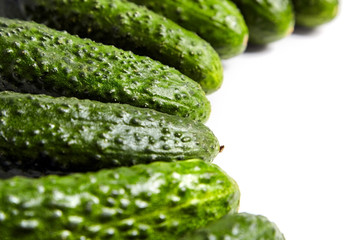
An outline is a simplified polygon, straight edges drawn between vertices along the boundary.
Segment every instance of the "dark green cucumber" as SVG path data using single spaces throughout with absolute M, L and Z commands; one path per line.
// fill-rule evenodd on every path
M 292 5 L 291 0 L 260 0 L 262 1 L 254 0 L 231 0 L 237 4 L 245 19 L 245 21 L 249 29 L 249 43 L 254 44 L 260 44 L 258 45 L 267 44 L 279 40 L 287 36 L 293 32 L 295 22 L 295 18 Z
M 223 71 L 220 59 L 217 53 L 209 44 L 194 33 L 183 28 L 170 20 L 147 9 L 146 8 L 124 0 L 74 0 L 70 1 L 66 0 L 0 0 L 6 2 L 9 9 L 4 10 L 6 17 L 16 17 L 21 16 L 23 19 L 32 20 L 46 24 L 51 27 L 63 30 L 107 44 L 113 45 L 126 50 L 130 50 L 140 55 L 146 55 L 167 65 L 177 68 L 181 72 L 199 83 L 207 93 L 217 90 L 221 86 L 223 75 Z M 18 11 L 15 10 L 17 5 Z
M 93 101 L 62 97 L 56 98 L 44 95 L 36 95 L 8 92 L 0 92 L 0 155 L 17 165 L 28 167 L 45 166 L 50 169 L 55 169 L 74 171 L 83 171 L 120 166 L 127 166 L 140 163 L 146 163 L 154 161 L 161 161 L 184 160 L 194 158 L 199 158 L 205 161 L 212 161 L 218 153 L 220 148 L 217 139 L 205 125 L 189 119 L 162 113 L 153 110 L 113 103 L 104 103 Z
M 124 51 L 111 46 L 99 44 L 87 39 L 82 39 L 64 32 L 57 31 L 37 23 L 0 18 L 0 51 L 1 55 L 0 62 L 0 90 L 7 90 L 31 93 L 41 93 L 54 96 L 65 96 L 90 99 L 106 102 L 114 102 L 125 103 L 140 107 L 151 108 L 163 112 L 205 122 L 210 114 L 210 104 L 201 88 L 198 84 L 176 70 L 146 57 L 137 56 L 130 52 Z
M 230 240 L 285 240 L 284 236 L 276 225 L 265 217 L 260 215 L 255 215 L 247 213 L 239 213 L 235 214 L 230 214 L 225 216 L 219 220 L 213 222 L 204 228 L 198 229 L 193 233 L 189 234 L 181 240 L 208 240 L 212 239 L 217 240 L 223 239 Z
M 339 7 L 339 0 L 292 0 L 294 5 L 296 20 L 296 26 L 300 26 L 312 28 L 326 23 L 331 21 L 337 16 Z
M 197 33 L 201 37 L 211 44 L 222 58 L 229 58 L 241 53 L 245 50 L 248 40 L 248 29 L 242 16 L 234 3 L 228 0 L 208 0 L 204 1 L 182 0 L 173 1 L 175 0 L 129 0 L 139 5 L 143 5 L 156 12 L 172 20 L 187 29 Z
M 237 185 L 228 175 L 215 165 L 198 160 L 168 163 L 160 162 L 144 165 L 137 165 L 129 168 L 125 167 L 111 170 L 103 170 L 96 173 L 76 174 L 61 177 L 53 175 L 37 179 L 18 177 L 6 180 L 0 181 L 0 235 L 2 240 L 16 240 L 20 239 L 33 240 L 84 239 L 98 240 L 109 239 L 124 240 L 135 239 L 164 240 L 177 239 L 186 232 L 194 230 L 237 210 L 239 202 L 240 193 Z

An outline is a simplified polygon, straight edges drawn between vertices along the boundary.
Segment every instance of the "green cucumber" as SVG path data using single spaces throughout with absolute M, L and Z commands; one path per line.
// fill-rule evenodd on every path
M 109 239 L 123 240 L 134 239 L 164 240 L 177 239 L 186 232 L 194 230 L 237 210 L 239 202 L 240 193 L 236 182 L 218 167 L 200 160 L 188 160 L 190 161 L 168 163 L 160 162 L 144 165 L 139 165 L 108 170 L 104 170 L 94 173 L 74 174 L 60 177 L 53 175 L 37 179 L 18 177 L 0 181 L 0 235 L 2 240 L 16 240 L 20 239 L 33 240 L 84 239 L 98 240 Z
M 0 155 L 19 168 L 42 168 L 65 171 L 84 171 L 121 166 L 127 166 L 155 161 L 163 161 L 184 160 L 194 158 L 199 158 L 205 161 L 212 161 L 219 152 L 220 148 L 218 141 L 210 129 L 201 123 L 188 119 L 162 113 L 152 110 L 114 103 L 103 103 L 95 101 L 62 97 L 56 98 L 45 95 L 37 95 L 9 92 L 0 92 Z
M 210 43 L 222 58 L 229 58 L 241 53 L 244 51 L 247 45 L 248 37 L 248 29 L 242 15 L 239 11 L 234 3 L 228 0 L 208 0 L 204 1 L 182 0 L 161 0 L 130 0 L 130 1 L 140 5 L 144 5 L 153 11 L 162 15 L 172 20 L 187 29 L 197 33 L 201 37 Z
M 221 85 L 223 77 L 223 69 L 219 56 L 209 43 L 202 39 L 194 33 L 183 28 L 172 21 L 145 8 L 124 0 L 74 0 L 70 1 L 66 0 L 0 0 L 6 3 L 4 12 L 6 17 L 20 17 L 24 19 L 44 23 L 51 27 L 62 30 L 65 30 L 72 34 L 76 34 L 82 37 L 90 38 L 96 41 L 115 46 L 126 50 L 130 50 L 139 55 L 146 55 L 165 64 L 176 68 L 181 72 L 199 83 L 208 94 L 218 89 Z
M 215 221 L 211 223 L 207 226 L 203 228 L 199 229 L 183 238 L 181 240 L 211 240 L 209 239 L 219 240 L 223 239 L 230 240 L 285 240 L 284 236 L 276 225 L 265 217 L 260 215 L 256 215 L 247 213 L 238 213 L 236 214 L 230 214 L 225 216 L 219 220 Z
M 300 26 L 312 28 L 326 23 L 331 21 L 337 16 L 339 7 L 339 0 L 292 0 L 294 5 L 296 20 L 296 26 Z
M 0 83 L 0 91 L 5 90 L 32 93 L 40 93 L 55 96 L 64 96 L 91 99 L 106 102 L 114 102 L 130 104 L 138 107 L 151 108 L 163 112 L 193 119 L 204 122 L 210 116 L 210 104 L 203 91 L 199 85 L 176 70 L 146 57 L 137 56 L 130 52 L 124 51 L 111 46 L 99 44 L 87 39 L 82 39 L 64 32 L 57 31 L 37 23 L 0 18 Z
M 272 42 L 277 41 L 291 34 L 294 30 L 295 18 L 292 5 L 291 0 L 231 0 L 237 4 L 245 19 L 245 21 L 249 29 L 249 43 L 254 44 L 260 45 L 267 44 Z

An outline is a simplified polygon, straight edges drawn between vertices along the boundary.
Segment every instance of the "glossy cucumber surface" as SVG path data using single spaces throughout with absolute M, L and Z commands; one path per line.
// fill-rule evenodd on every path
M 51 29 L 43 25 L 32 22 L 0 18 L 0 52 L 2 56 L 0 60 L 0 90 L 6 90 L 30 93 L 41 93 L 56 96 L 64 96 L 91 99 L 106 102 L 114 102 L 130 104 L 138 107 L 151 108 L 163 112 L 193 119 L 204 122 L 210 115 L 210 104 L 203 91 L 199 85 L 176 70 L 146 57 L 139 56 L 127 51 L 120 50 L 112 46 L 103 45 L 87 39 L 82 39 L 64 32 Z
M 96 41 L 115 46 L 126 50 L 130 50 L 139 55 L 143 55 L 148 56 L 165 64 L 176 68 L 181 72 L 199 83 L 208 94 L 220 88 L 223 78 L 223 70 L 220 58 L 211 45 L 194 33 L 183 28 L 174 22 L 143 7 L 124 0 L 43 0 L 0 0 L 7 9 L 2 10 L 6 17 L 19 17 L 23 19 L 30 20 L 46 24 L 51 27 L 61 30 L 66 30 L 72 34 L 76 34 L 82 37 L 90 38 Z
M 295 12 L 296 18 L 296 25 L 306 27 L 313 28 L 331 21 L 337 16 L 339 9 L 339 0 L 292 0 L 294 5 Z
M 53 175 L 37 179 L 18 177 L 0 181 L 0 235 L 2 240 L 44 240 L 81 239 L 92 240 L 115 239 L 120 240 L 138 239 L 161 240 L 177 239 L 188 231 L 192 231 L 237 210 L 239 202 L 240 193 L 237 185 L 228 175 L 215 165 L 198 160 L 167 163 L 161 162 L 99 171 L 95 173 L 75 174 L 60 177 Z
M 272 42 L 277 41 L 291 34 L 294 30 L 295 18 L 292 4 L 291 0 L 231 0 L 236 3 L 243 15 L 246 23 L 249 29 L 249 36 L 250 34 L 249 42 L 252 44 L 256 44 L 260 45 L 267 44 Z
M 248 30 L 243 17 L 234 3 L 228 0 L 202 0 L 198 1 L 188 0 L 129 0 L 139 5 L 143 5 L 157 13 L 158 13 L 172 20 L 187 29 L 197 33 L 201 37 L 210 43 L 222 58 L 230 58 L 243 52 L 246 48 L 248 40 Z
M 85 171 L 159 161 L 170 161 L 197 158 L 207 161 L 212 161 L 218 153 L 220 148 L 218 141 L 209 128 L 198 122 L 187 119 L 158 112 L 153 110 L 134 107 L 129 105 L 105 103 L 94 101 L 62 97 L 56 98 L 44 95 L 34 95 L 10 92 L 0 92 L 0 154 L 7 163 L 0 164 L 11 169 L 11 165 L 20 168 L 27 168 L 69 171 Z

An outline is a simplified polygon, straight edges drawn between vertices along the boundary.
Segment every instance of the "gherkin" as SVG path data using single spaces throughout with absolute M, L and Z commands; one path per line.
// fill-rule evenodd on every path
M 204 1 L 184 0 L 160 0 L 128 0 L 140 5 L 143 5 L 157 13 L 158 13 L 172 20 L 187 29 L 193 31 L 210 43 L 222 58 L 229 58 L 241 53 L 246 49 L 248 40 L 248 29 L 246 24 L 242 15 L 234 3 L 229 0 L 208 0 Z
M 0 0 L 3 9 L 2 14 L 6 17 L 15 17 L 47 24 L 48 26 L 87 38 L 134 52 L 139 55 L 148 56 L 172 67 L 176 68 L 185 75 L 198 82 L 206 92 L 210 93 L 220 88 L 223 78 L 223 70 L 220 58 L 211 45 L 194 33 L 183 28 L 174 22 L 143 7 L 124 0 L 19 0 L 15 1 L 9 0 Z
M 294 29 L 295 19 L 293 8 L 291 0 L 231 0 L 236 3 L 243 15 L 249 30 L 249 44 L 257 44 L 259 45 L 268 44 L 272 42 L 277 41 L 286 37 L 292 33 Z
M 7 90 L 21 92 L 83 98 L 106 102 L 124 103 L 139 107 L 150 108 L 163 112 L 204 122 L 210 116 L 210 104 L 199 84 L 174 69 L 164 65 L 147 57 L 138 56 L 130 52 L 94 42 L 88 39 L 82 39 L 64 32 L 56 31 L 38 23 L 0 18 L 0 52 L 2 56 L 0 60 L 0 90 Z
M 162 113 L 149 109 L 139 108 L 124 104 L 110 103 L 103 103 L 95 101 L 61 97 L 56 98 L 44 95 L 36 95 L 8 92 L 0 92 L 0 155 L 5 162 L 0 164 L 8 168 L 31 169 L 45 169 L 68 172 L 79 171 L 86 171 L 160 161 L 171 161 L 198 158 L 208 162 L 213 160 L 220 150 L 219 143 L 212 131 L 203 124 L 189 119 Z
M 296 18 L 296 25 L 304 27 L 313 28 L 324 24 L 333 20 L 337 15 L 339 11 L 339 0 L 292 0 L 294 7 L 295 14 Z
M 81 239 L 101 240 L 105 239 L 120 240 L 136 239 L 149 240 L 163 240 L 178 239 L 187 232 L 192 231 L 237 210 L 239 203 L 240 192 L 235 181 L 216 165 L 207 163 L 200 160 L 190 160 L 186 161 L 166 163 L 162 162 L 105 170 L 94 173 L 74 174 L 66 176 L 60 176 L 52 175 L 37 179 L 18 177 L 0 181 L 0 235 L 2 240 L 16 240 L 20 239 L 35 240 Z

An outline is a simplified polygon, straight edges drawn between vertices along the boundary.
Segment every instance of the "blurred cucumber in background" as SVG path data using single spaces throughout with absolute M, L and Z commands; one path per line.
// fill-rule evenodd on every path
M 143 5 L 156 12 L 172 20 L 187 29 L 196 33 L 211 44 L 222 58 L 230 58 L 243 52 L 246 48 L 248 40 L 248 29 L 242 15 L 239 11 L 234 3 L 228 0 L 203 0 L 199 1 L 187 0 L 128 0 L 141 5 Z
M 311 28 L 324 24 L 331 21 L 337 16 L 339 8 L 339 0 L 291 0 L 293 1 L 296 17 L 296 25 Z
M 249 29 L 250 38 L 248 43 L 260 45 L 266 44 L 282 39 L 289 35 L 293 32 L 295 22 L 293 9 L 292 4 L 290 0 L 232 0 L 236 3 L 244 17 L 247 25 Z

